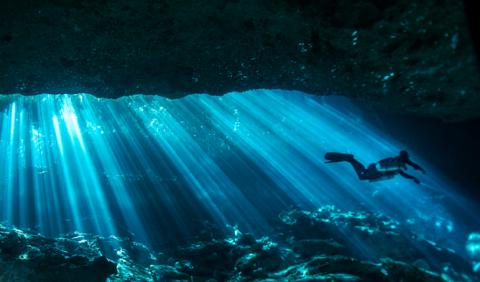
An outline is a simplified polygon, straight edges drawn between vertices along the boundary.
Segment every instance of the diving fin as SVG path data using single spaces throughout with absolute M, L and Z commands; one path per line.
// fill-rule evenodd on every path
M 326 163 L 330 163 L 337 162 L 346 161 L 352 159 L 353 159 L 353 155 L 351 154 L 338 153 L 334 152 L 330 152 L 325 154 Z

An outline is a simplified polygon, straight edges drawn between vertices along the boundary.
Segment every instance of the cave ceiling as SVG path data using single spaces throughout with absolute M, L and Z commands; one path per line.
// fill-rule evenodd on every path
M 222 94 L 227 92 L 261 88 L 298 90 L 317 95 L 339 94 L 352 98 L 369 109 L 392 113 L 411 114 L 451 120 L 466 120 L 480 117 L 480 78 L 478 65 L 462 2 L 453 0 L 366 0 L 362 1 L 288 0 L 143 0 L 129 1 L 55 0 L 17 1 L 5 0 L 0 11 L 0 93 L 31 95 L 45 93 L 90 93 L 99 97 L 115 98 L 135 94 L 154 94 L 175 98 L 194 93 Z

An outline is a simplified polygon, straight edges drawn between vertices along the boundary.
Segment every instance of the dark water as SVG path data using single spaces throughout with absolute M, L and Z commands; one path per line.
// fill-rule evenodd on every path
M 47 236 L 55 237 L 61 234 L 77 231 L 106 236 L 114 235 L 140 242 L 155 250 L 175 247 L 195 240 L 207 229 L 230 237 L 248 233 L 257 238 L 264 236 L 275 238 L 292 231 L 278 231 L 279 215 L 293 209 L 309 211 L 334 206 L 343 212 L 325 208 L 330 212 L 318 214 L 319 222 L 337 222 L 339 218 L 348 217 L 348 226 L 356 226 L 371 236 L 377 221 L 389 229 L 378 233 L 400 230 L 398 234 L 413 234 L 454 250 L 466 269 L 471 269 L 471 258 L 478 255 L 478 246 L 475 242 L 468 253 L 465 248 L 469 234 L 478 232 L 478 164 L 478 121 L 467 124 L 445 124 L 434 121 L 367 114 L 344 99 L 336 97 L 320 98 L 293 92 L 262 90 L 242 93 L 231 93 L 221 97 L 194 95 L 178 100 L 152 96 L 134 96 L 117 100 L 97 99 L 88 95 L 77 95 L 22 97 L 2 97 L 0 148 L 3 157 L 0 172 L 0 219 L 6 224 L 35 230 Z M 386 181 L 370 182 L 360 181 L 348 163 L 325 164 L 323 157 L 327 151 L 352 153 L 364 165 L 398 154 L 401 149 L 409 150 L 412 159 L 426 169 L 427 175 L 411 170 L 407 171 L 420 179 L 420 185 L 399 176 Z M 350 238 L 350 234 L 337 231 L 336 240 L 355 241 L 355 252 L 361 257 L 373 258 L 381 255 L 368 236 Z M 375 213 L 374 218 L 354 212 Z M 421 247 L 417 247 L 432 256 L 439 256 Z
M 384 131 L 410 148 L 423 152 L 428 161 L 433 163 L 444 175 L 457 184 L 458 189 L 464 194 L 472 198 L 476 201 L 480 200 L 480 174 L 478 173 L 480 161 L 480 120 L 476 120 L 457 123 L 449 123 L 426 118 L 415 117 L 405 117 L 386 115 L 379 116 L 370 116 L 369 120 Z

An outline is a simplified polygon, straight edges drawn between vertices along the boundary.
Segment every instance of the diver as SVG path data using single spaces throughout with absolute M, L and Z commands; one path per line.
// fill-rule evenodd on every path
M 408 179 L 412 179 L 415 183 L 420 184 L 420 181 L 415 177 L 406 173 L 407 165 L 409 165 L 415 169 L 420 171 L 425 174 L 425 170 L 417 164 L 410 160 L 408 152 L 403 149 L 398 156 L 386 158 L 369 165 L 367 168 L 357 160 L 356 160 L 352 154 L 348 154 L 333 152 L 329 152 L 325 154 L 326 163 L 340 162 L 344 161 L 351 164 L 358 176 L 359 180 L 369 180 L 370 182 L 375 181 L 389 179 L 393 178 L 396 175 L 400 175 Z

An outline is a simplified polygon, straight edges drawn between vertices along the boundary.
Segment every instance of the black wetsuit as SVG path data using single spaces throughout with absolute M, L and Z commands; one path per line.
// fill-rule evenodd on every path
M 417 178 L 406 173 L 407 165 L 411 165 L 414 169 L 426 172 L 419 165 L 413 162 L 408 158 L 408 154 L 406 152 L 399 155 L 399 156 L 383 159 L 375 163 L 369 165 L 367 168 L 357 160 L 351 154 L 333 153 L 325 153 L 325 159 L 329 162 L 338 162 L 345 161 L 351 164 L 358 176 L 360 180 L 378 181 L 392 178 L 396 175 L 400 175 L 406 178 L 411 179 L 416 183 L 419 184 L 420 182 Z

